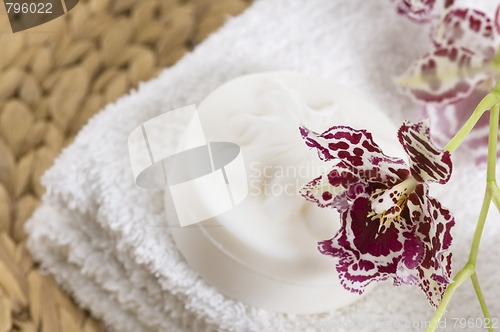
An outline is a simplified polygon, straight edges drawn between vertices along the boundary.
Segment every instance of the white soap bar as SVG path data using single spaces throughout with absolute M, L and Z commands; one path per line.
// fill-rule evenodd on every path
M 272 311 L 300 314 L 320 313 L 333 310 L 351 303 L 361 297 L 345 290 L 340 284 L 335 268 L 336 259 L 319 254 L 316 242 L 333 237 L 340 224 L 337 210 L 320 208 L 304 199 L 298 192 L 302 186 L 331 167 L 332 163 L 325 163 L 319 160 L 315 151 L 305 146 L 298 128 L 302 125 L 321 133 L 336 124 L 368 129 L 387 154 L 400 157 L 404 155 L 396 137 L 396 128 L 385 114 L 353 91 L 331 82 L 304 75 L 291 73 L 265 73 L 245 76 L 228 82 L 206 97 L 198 109 L 201 122 L 208 141 L 237 143 L 241 148 L 247 175 L 249 194 L 243 202 L 228 212 L 195 225 L 183 228 L 171 227 L 172 234 L 181 252 L 191 266 L 208 282 L 233 299 Z M 166 208 L 169 218 L 174 218 L 170 195 L 166 193 Z M 214 194 L 205 204 L 216 204 L 218 198 Z

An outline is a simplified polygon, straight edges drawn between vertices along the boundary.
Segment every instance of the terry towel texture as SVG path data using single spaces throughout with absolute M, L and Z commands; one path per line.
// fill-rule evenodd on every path
M 233 19 L 190 54 L 156 78 L 107 107 L 82 130 L 73 144 L 64 151 L 43 178 L 47 192 L 40 207 L 27 224 L 29 247 L 34 256 L 79 302 L 117 331 L 342 331 L 421 330 L 433 312 L 417 287 L 393 288 L 390 283 L 382 283 L 357 303 L 330 314 L 303 316 L 272 313 L 228 299 L 202 280 L 184 261 L 173 244 L 164 223 L 162 192 L 142 190 L 134 185 L 127 149 L 128 134 L 139 124 L 164 112 L 200 101 L 221 84 L 242 74 L 279 70 L 296 71 L 327 78 L 356 89 L 369 98 L 398 123 L 406 118 L 414 120 L 418 118 L 415 106 L 396 91 L 391 78 L 404 70 L 415 57 L 429 49 L 428 28 L 415 25 L 396 15 L 390 1 L 282 0 L 260 0 L 240 16 Z M 463 264 L 467 254 L 484 187 L 482 173 L 456 164 L 450 185 L 433 187 L 432 193 L 456 213 L 457 224 L 454 230 L 455 270 Z M 497 219 L 488 223 L 482 245 L 478 272 L 491 312 L 500 314 L 499 289 L 495 280 L 500 277 L 497 267 L 500 248 L 494 241 L 500 237 L 500 224 Z M 471 286 L 466 283 L 456 294 L 449 308 L 446 330 L 455 331 L 453 318 L 483 317 Z

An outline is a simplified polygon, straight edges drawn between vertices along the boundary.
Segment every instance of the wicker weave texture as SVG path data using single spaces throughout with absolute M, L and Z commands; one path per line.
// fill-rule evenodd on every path
M 15 331 L 69 332 L 76 331 L 104 331 L 105 327 L 75 305 L 70 296 L 61 291 L 51 277 L 41 273 L 25 248 L 24 224 L 38 205 L 44 189 L 40 182 L 41 176 L 64 146 L 68 145 L 82 126 L 100 109 L 143 81 L 153 77 L 162 69 L 173 64 L 209 34 L 222 25 L 228 15 L 237 15 L 249 5 L 250 0 L 81 0 L 79 4 L 66 15 L 38 27 L 13 34 L 10 29 L 4 7 L 0 4 L 0 88 L 0 332 Z

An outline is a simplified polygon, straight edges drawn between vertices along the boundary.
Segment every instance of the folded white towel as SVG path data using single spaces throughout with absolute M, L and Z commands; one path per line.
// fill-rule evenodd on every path
M 319 330 L 332 331 L 422 330 L 418 323 L 427 321 L 433 314 L 422 293 L 415 287 L 394 288 L 388 283 L 379 285 L 363 299 L 351 306 L 330 314 L 303 316 L 272 313 L 228 299 L 202 280 L 184 261 L 175 247 L 164 225 L 162 192 L 138 189 L 134 184 L 127 152 L 127 136 L 137 125 L 166 111 L 199 102 L 220 84 L 239 75 L 263 71 L 293 70 L 331 79 L 356 89 L 367 96 L 398 123 L 405 118 L 415 120 L 418 116 L 414 106 L 394 88 L 391 77 L 403 71 L 416 56 L 429 48 L 428 28 L 415 25 L 396 15 L 390 1 L 278 0 L 260 0 L 240 16 L 229 21 L 225 26 L 177 64 L 105 109 L 92 119 L 44 177 L 47 192 L 40 207 L 28 223 L 29 247 L 34 256 L 79 302 L 117 331 L 296 331 Z M 457 166 L 450 185 L 433 188 L 433 193 L 455 212 L 457 220 L 454 249 L 456 253 L 455 268 L 459 267 L 466 257 L 484 186 L 482 173 Z M 479 265 L 479 273 L 493 316 L 500 317 L 500 304 L 496 300 L 499 290 L 494 281 L 500 276 L 494 264 L 500 249 L 494 242 L 500 231 L 498 219 L 487 224 Z M 457 293 L 449 308 L 447 330 L 455 330 L 453 318 L 483 317 L 470 286 L 464 285 Z

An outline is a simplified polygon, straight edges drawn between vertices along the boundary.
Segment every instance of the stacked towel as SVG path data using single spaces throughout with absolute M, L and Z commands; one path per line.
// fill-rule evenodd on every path
M 308 316 L 277 314 L 228 299 L 205 282 L 187 265 L 174 245 L 166 227 L 161 190 L 150 191 L 137 188 L 133 181 L 127 149 L 128 134 L 139 124 L 164 112 L 201 101 L 209 93 L 227 80 L 249 73 L 280 70 L 297 71 L 333 80 L 356 89 L 374 102 L 398 123 L 404 119 L 418 119 L 414 105 L 396 92 L 391 78 L 405 69 L 415 57 L 429 48 L 428 27 L 417 26 L 397 15 L 390 1 L 278 0 L 260 0 L 240 16 L 228 21 L 224 27 L 174 66 L 104 109 L 83 128 L 72 145 L 65 149 L 43 179 L 47 191 L 42 204 L 27 224 L 30 251 L 46 270 L 85 307 L 104 320 L 111 330 L 122 331 L 351 331 L 420 330 L 433 312 L 417 287 L 393 288 L 390 283 L 382 283 L 357 303 L 332 313 Z M 465 262 L 484 188 L 483 173 L 469 166 L 455 166 L 453 177 L 449 185 L 433 187 L 433 194 L 454 211 L 457 218 L 454 247 L 456 268 Z M 500 276 L 494 257 L 500 257 L 500 246 L 494 244 L 500 234 L 500 223 L 494 219 L 488 223 L 481 251 L 479 273 L 493 316 L 500 314 L 496 281 Z M 466 283 L 457 293 L 449 308 L 447 330 L 455 330 L 453 318 L 483 317 L 473 291 Z

